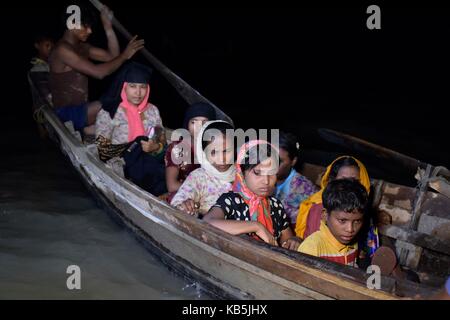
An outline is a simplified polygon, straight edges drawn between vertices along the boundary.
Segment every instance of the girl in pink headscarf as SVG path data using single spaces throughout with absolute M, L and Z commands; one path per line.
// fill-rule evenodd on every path
M 271 196 L 275 188 L 278 165 L 278 151 L 267 141 L 255 140 L 244 144 L 241 148 L 235 165 L 236 175 L 232 191 L 222 195 L 203 219 L 216 227 L 234 235 L 249 234 L 257 239 L 276 246 L 281 245 L 287 249 L 296 250 L 300 244 L 290 227 L 289 220 L 280 201 Z
M 100 157 L 104 161 L 111 157 L 122 156 L 125 161 L 125 176 L 139 186 L 157 196 L 167 193 L 165 183 L 164 155 L 166 142 L 164 133 L 153 139 L 148 138 L 149 133 L 157 128 L 163 129 L 162 121 L 157 107 L 149 102 L 151 69 L 143 65 L 134 62 L 130 62 L 123 66 L 117 75 L 109 91 L 101 98 L 102 108 L 97 117 L 96 130 L 97 141 Z M 111 151 L 121 150 L 120 153 L 106 154 Z

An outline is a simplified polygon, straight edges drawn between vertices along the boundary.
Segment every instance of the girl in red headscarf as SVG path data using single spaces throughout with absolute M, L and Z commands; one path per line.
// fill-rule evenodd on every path
M 236 165 L 236 177 L 231 191 L 222 195 L 204 218 L 208 223 L 233 235 L 250 234 L 255 238 L 276 246 L 280 245 L 291 250 L 296 250 L 301 242 L 290 229 L 289 220 L 280 201 L 272 196 L 275 187 L 279 156 L 278 151 L 267 141 L 255 140 L 247 143 L 242 146 L 238 155 Z

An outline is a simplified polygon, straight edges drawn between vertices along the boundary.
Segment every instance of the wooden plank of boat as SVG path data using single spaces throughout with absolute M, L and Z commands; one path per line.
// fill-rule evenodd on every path
M 415 173 L 417 169 L 426 167 L 429 164 L 401 153 L 378 145 L 356 137 L 330 129 L 320 128 L 318 131 L 320 136 L 329 142 L 337 144 L 355 151 L 358 151 L 371 156 L 386 160 L 394 160 Z M 448 169 L 442 168 L 442 173 L 450 177 L 450 172 Z
M 450 184 L 446 181 L 442 179 L 437 179 L 434 181 L 429 182 L 429 186 L 433 189 L 449 198 L 450 198 Z
M 85 181 L 96 190 L 113 206 L 117 208 L 126 224 L 140 232 L 164 253 L 167 261 L 181 265 L 191 274 L 228 295 L 237 298 L 278 299 L 394 299 L 399 297 L 392 294 L 399 286 L 393 279 L 386 277 L 382 279 L 382 290 L 371 290 L 366 287 L 367 276 L 364 272 L 298 253 L 281 254 L 259 244 L 227 234 L 205 223 L 175 209 L 115 174 L 94 156 L 90 154 L 84 146 L 72 136 L 56 117 L 51 110 L 47 109 L 45 115 L 59 138 L 61 146 Z M 413 284 L 402 284 L 405 290 L 428 290 L 425 286 L 417 289 Z
M 395 239 L 407 242 L 418 246 L 445 254 L 450 256 L 450 245 L 447 241 L 443 241 L 436 237 L 431 236 L 420 232 L 409 230 L 399 227 L 392 225 L 381 226 L 380 231 L 381 233 Z

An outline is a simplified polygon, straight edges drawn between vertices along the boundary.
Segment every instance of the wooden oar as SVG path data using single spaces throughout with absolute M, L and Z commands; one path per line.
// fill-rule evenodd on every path
M 215 108 L 218 119 L 233 123 L 232 119 L 219 108 L 216 106 L 194 89 L 187 83 L 168 68 L 155 57 L 145 48 L 139 50 L 143 55 L 153 66 L 156 69 L 160 72 L 186 101 L 190 105 L 194 103 L 201 102 L 209 103 Z M 133 38 L 131 34 L 114 16 L 112 22 L 113 26 L 121 33 L 123 37 L 129 41 Z M 99 0 L 89 0 L 93 6 L 94 6 L 100 11 L 104 6 Z
M 342 133 L 331 129 L 320 128 L 318 131 L 320 136 L 327 141 L 365 154 L 389 161 L 392 160 L 403 165 L 406 168 L 415 173 L 419 167 L 422 168 L 426 168 L 428 164 L 419 160 L 395 151 L 347 134 Z M 450 171 L 446 170 L 443 174 L 450 174 Z

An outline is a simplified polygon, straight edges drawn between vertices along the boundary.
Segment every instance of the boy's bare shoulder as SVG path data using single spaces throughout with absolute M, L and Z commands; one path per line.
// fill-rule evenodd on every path
M 74 49 L 67 43 L 66 42 L 58 41 L 55 45 L 50 56 L 50 62 L 56 62 L 61 60 L 61 58 L 71 53 L 75 53 Z
M 71 54 L 75 54 L 81 56 L 80 52 L 86 52 L 90 49 L 90 45 L 86 43 L 80 44 L 79 48 L 74 48 L 71 44 L 65 41 L 58 41 L 55 45 L 52 51 L 52 55 L 58 55 Z
M 55 52 L 57 52 L 63 50 L 70 50 L 74 51 L 72 46 L 68 43 L 65 41 L 59 40 L 61 41 L 56 42 L 55 46 L 54 46 L 52 51 Z

